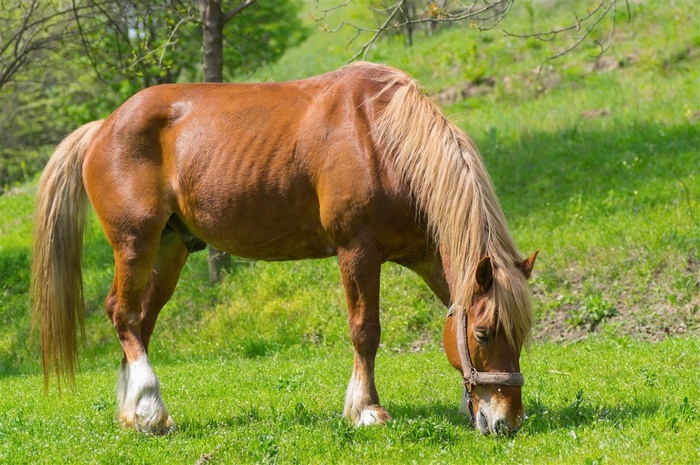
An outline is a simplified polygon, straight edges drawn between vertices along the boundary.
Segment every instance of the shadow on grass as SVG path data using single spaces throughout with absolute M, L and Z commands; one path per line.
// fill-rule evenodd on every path
M 357 427 L 338 412 L 330 413 L 326 410 L 320 411 L 299 401 L 293 409 L 288 409 L 283 412 L 278 412 L 273 409 L 250 407 L 237 414 L 216 419 L 203 419 L 183 418 L 178 425 L 178 434 L 188 438 L 199 438 L 208 436 L 217 430 L 229 430 L 264 431 L 268 434 L 273 434 L 277 431 L 289 431 L 295 428 L 326 430 L 333 438 L 333 443 L 350 444 L 358 444 L 377 441 L 377 434 L 401 442 L 413 443 L 420 441 L 443 445 L 459 440 L 456 428 L 468 428 L 468 423 L 456 414 L 456 409 L 452 409 L 456 415 L 445 415 L 449 409 L 445 404 L 436 403 L 414 408 L 410 406 L 399 407 L 390 405 L 388 409 L 393 410 L 394 420 L 385 425 L 386 429 L 379 427 Z
M 406 404 L 404 403 L 396 404 L 390 401 L 386 402 L 385 406 L 392 415 L 394 419 L 401 421 L 424 419 L 439 422 L 446 422 L 455 426 L 468 426 L 469 422 L 466 417 L 458 413 L 459 403 L 458 398 L 454 403 L 450 402 L 434 401 L 426 403 Z
M 0 249 L 0 298 L 0 339 L 5 341 L 7 349 L 0 351 L 0 377 L 41 373 L 41 352 L 39 340 L 39 331 L 31 332 L 32 318 L 30 288 L 30 249 L 26 247 L 17 247 L 10 249 Z M 83 267 L 83 277 L 86 284 L 86 302 L 89 315 L 96 312 L 97 308 L 102 309 L 104 298 L 108 290 L 108 285 L 104 285 L 105 279 L 100 277 L 95 278 L 90 270 L 97 270 L 98 276 L 102 271 L 113 267 L 111 250 L 102 236 L 96 240 L 97 244 L 88 243 L 85 248 L 84 264 L 90 263 L 89 267 Z M 101 280 L 103 289 L 94 293 L 92 289 L 94 283 Z
M 570 405 L 562 407 L 549 407 L 535 399 L 526 402 L 525 409 L 528 417 L 521 431 L 531 434 L 543 434 L 558 430 L 568 430 L 576 427 L 603 424 L 619 426 L 626 426 L 641 418 L 653 417 L 658 414 L 661 408 L 658 401 L 647 402 L 641 401 L 615 405 L 596 405 L 586 399 L 582 395 L 578 396 Z M 446 423 L 458 427 L 470 428 L 468 418 L 458 413 L 458 403 L 433 402 L 425 404 L 393 404 L 389 402 L 385 405 L 398 422 L 427 421 L 434 423 Z
M 652 417 L 658 414 L 661 408 L 659 402 L 633 402 L 629 404 L 611 406 L 607 405 L 594 405 L 581 397 L 571 404 L 560 408 L 552 408 L 540 403 L 530 401 L 525 407 L 528 417 L 520 431 L 525 434 L 534 435 L 546 434 L 559 430 L 569 430 L 583 426 L 605 425 L 624 427 L 636 422 L 640 419 Z M 436 424 L 446 423 L 456 427 L 471 428 L 466 417 L 458 413 L 458 405 L 437 402 L 424 405 L 388 405 L 389 410 L 399 422 L 425 421 Z
M 40 359 L 40 353 L 34 354 L 37 344 L 32 344 L 34 338 L 30 338 L 31 314 L 28 294 L 29 282 L 29 249 L 24 247 L 10 249 L 0 248 L 0 275 L 2 279 L 0 283 L 0 337 L 6 350 L 0 350 L 0 377 L 13 376 L 26 373 L 33 366 L 32 358 Z
M 298 402 L 292 411 L 277 412 L 273 409 L 268 409 L 264 406 L 256 406 L 248 407 L 235 414 L 216 418 L 199 418 L 186 417 L 179 420 L 177 432 L 185 437 L 196 438 L 207 436 L 213 431 L 222 429 L 231 430 L 254 427 L 265 428 L 287 428 L 297 425 L 317 427 L 321 425 L 334 425 L 340 421 L 347 422 L 337 413 L 319 412 L 309 408 L 303 402 Z
M 629 425 L 639 419 L 653 417 L 660 411 L 660 404 L 656 401 L 649 402 L 641 401 L 612 406 L 608 405 L 595 405 L 578 395 L 576 400 L 567 406 L 561 407 L 548 407 L 537 400 L 529 402 L 525 407 L 528 416 L 522 431 L 532 434 L 543 434 L 558 430 L 567 430 L 583 426 L 592 426 L 598 424 L 622 427 Z
M 392 414 L 394 419 L 386 425 L 386 429 L 356 427 L 339 413 L 316 409 L 299 401 L 294 408 L 278 411 L 274 408 L 252 406 L 232 415 L 208 419 L 188 417 L 181 418 L 178 424 L 178 434 L 188 438 L 200 438 L 210 436 L 218 430 L 228 430 L 265 431 L 272 434 L 278 431 L 289 431 L 297 427 L 327 430 L 337 442 L 352 444 L 376 441 L 378 435 L 408 442 L 425 441 L 444 445 L 462 440 L 459 431 L 475 431 L 469 424 L 466 418 L 457 413 L 457 406 L 442 402 L 433 402 L 421 405 L 387 403 L 386 407 Z M 549 408 L 542 404 L 530 402 L 525 408 L 529 415 L 520 433 L 527 436 L 544 435 L 560 430 L 568 431 L 580 427 L 611 426 L 620 428 L 629 426 L 641 419 L 652 417 L 660 412 L 660 404 L 656 402 L 635 402 L 617 406 L 593 405 L 584 401 L 575 402 L 562 408 Z

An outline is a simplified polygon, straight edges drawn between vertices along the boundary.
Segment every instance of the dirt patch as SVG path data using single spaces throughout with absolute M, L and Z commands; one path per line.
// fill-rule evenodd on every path
M 593 109 L 589 110 L 585 110 L 580 113 L 580 117 L 583 119 L 593 119 L 608 116 L 611 114 L 609 110 L 605 109 Z
M 556 67 L 550 66 L 536 67 L 530 71 L 499 77 L 492 76 L 474 81 L 468 81 L 451 86 L 434 93 L 431 97 L 438 105 L 443 106 L 453 104 L 475 96 L 485 95 L 493 92 L 497 83 L 503 86 L 506 93 L 514 93 L 519 88 L 534 89 L 537 96 L 551 89 L 558 87 L 562 82 L 562 78 Z M 620 57 L 609 54 L 604 54 L 583 66 L 584 74 L 614 72 L 637 63 L 640 59 L 640 51 L 631 51 Z M 664 67 L 668 69 L 678 65 L 678 63 L 694 59 L 700 54 L 700 47 L 689 46 L 673 54 L 664 61 Z M 598 114 L 592 117 L 608 116 L 609 112 L 603 115 Z M 693 115 L 693 121 L 697 121 Z
M 590 335 L 590 331 L 582 327 L 573 326 L 570 321 L 570 312 L 576 307 L 571 304 L 566 304 L 542 317 L 537 321 L 533 330 L 533 340 L 540 342 L 572 342 L 584 339 Z
M 557 296 L 549 295 L 545 285 L 536 283 L 533 290 L 535 305 L 548 309 L 538 316 L 533 332 L 534 341 L 573 342 L 603 332 L 654 342 L 671 336 L 700 335 L 700 259 L 691 255 L 675 269 L 670 271 L 668 264 L 660 264 L 653 271 L 647 284 L 640 289 L 639 278 L 634 272 L 622 277 L 614 283 L 604 280 L 600 288 L 591 289 L 591 285 L 573 271 L 561 277 L 568 287 L 562 295 Z M 601 308 L 609 312 L 600 312 Z
M 438 105 L 443 106 L 455 103 L 477 95 L 484 95 L 490 93 L 493 89 L 496 82 L 494 77 L 488 77 L 483 79 L 461 83 L 442 90 L 433 95 L 432 98 Z
M 566 304 L 542 317 L 537 322 L 533 331 L 533 340 L 543 342 L 574 342 L 602 332 L 610 332 L 617 335 L 632 337 L 636 339 L 654 342 L 664 339 L 669 336 L 700 335 L 700 310 L 692 311 L 688 309 L 680 311 L 670 305 L 658 304 L 646 309 L 634 308 L 627 308 L 621 305 L 617 315 L 594 325 L 574 326 L 571 316 L 572 311 L 576 311 L 576 304 Z
M 592 62 L 588 64 L 586 68 L 588 73 L 592 73 L 596 71 L 601 72 L 613 71 L 618 69 L 624 66 L 630 62 L 627 58 L 620 60 L 612 55 L 602 55 Z
M 445 106 L 459 102 L 475 96 L 480 96 L 489 94 L 494 91 L 497 83 L 501 84 L 507 93 L 514 93 L 518 87 L 522 87 L 534 90 L 538 95 L 548 90 L 559 86 L 562 81 L 561 75 L 553 69 L 540 70 L 538 67 L 528 72 L 522 73 L 511 76 L 504 76 L 497 81 L 497 78 L 492 76 L 474 81 L 468 81 L 454 85 L 439 91 L 431 95 L 432 100 L 440 106 Z

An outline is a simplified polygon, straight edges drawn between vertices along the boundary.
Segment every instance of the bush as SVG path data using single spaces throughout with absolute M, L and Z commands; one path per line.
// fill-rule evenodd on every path
M 4 149 L 0 152 L 0 196 L 13 187 L 32 179 L 35 174 L 42 170 L 49 158 L 50 150 L 47 146 L 36 150 Z

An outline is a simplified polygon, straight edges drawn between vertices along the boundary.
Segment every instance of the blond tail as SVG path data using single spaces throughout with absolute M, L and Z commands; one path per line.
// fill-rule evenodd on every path
M 83 234 L 88 201 L 82 178 L 82 165 L 89 144 L 103 121 L 95 121 L 82 126 L 67 137 L 60 143 L 47 165 L 41 177 L 37 194 L 31 277 L 31 290 L 33 314 L 33 329 L 40 328 L 45 391 L 47 389 L 51 369 L 55 370 L 60 391 L 61 376 L 69 383 L 74 383 L 74 374 L 77 363 L 77 325 L 84 339 L 84 321 L 85 309 L 81 268 Z

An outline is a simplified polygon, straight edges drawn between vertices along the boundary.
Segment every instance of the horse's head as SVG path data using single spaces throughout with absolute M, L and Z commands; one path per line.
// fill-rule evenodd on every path
M 461 411 L 470 417 L 471 422 L 484 434 L 514 434 L 521 426 L 525 416 L 521 395 L 521 386 L 525 383 L 520 370 L 519 360 L 524 338 L 514 337 L 501 327 L 503 319 L 499 317 L 499 312 L 508 312 L 513 309 L 499 307 L 494 298 L 494 268 L 488 256 L 479 262 L 476 273 L 477 288 L 471 306 L 467 309 L 451 308 L 446 321 L 443 334 L 445 351 L 451 364 L 462 373 L 465 388 Z M 516 266 L 525 279 L 529 278 L 537 253 Z

